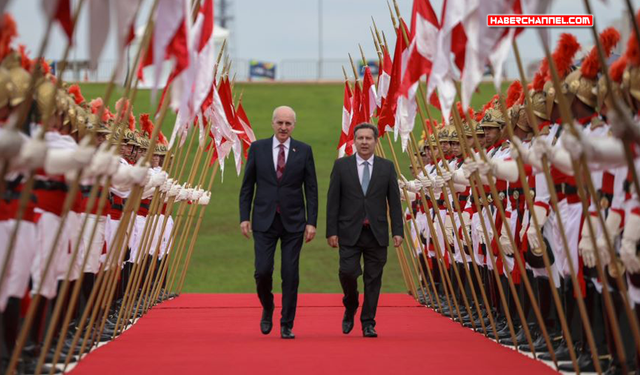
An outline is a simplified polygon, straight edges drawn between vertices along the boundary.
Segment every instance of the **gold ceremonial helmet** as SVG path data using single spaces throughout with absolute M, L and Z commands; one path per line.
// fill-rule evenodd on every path
M 550 120 L 550 112 L 551 111 L 547 112 L 547 94 L 544 90 L 540 91 L 532 91 L 529 96 L 531 99 L 533 112 L 536 116 L 545 120 Z
M 35 95 L 36 104 L 41 117 L 41 122 L 44 124 L 48 122 L 51 119 L 55 112 L 56 107 L 56 103 L 54 97 L 56 93 L 56 89 L 54 84 L 49 80 L 45 79 L 41 79 L 39 83 L 36 88 Z
M 449 137 L 449 130 L 447 126 L 444 127 L 438 130 L 437 137 L 438 141 L 441 142 L 448 142 L 450 138 Z
M 448 136 L 448 140 L 451 141 L 457 140 L 457 134 L 456 127 L 452 124 L 450 123 L 449 125 L 444 128 L 447 130 Z M 454 133 L 455 131 L 455 135 Z
M 509 108 L 508 114 L 509 113 L 512 124 L 516 126 L 527 133 L 532 132 L 532 129 L 530 125 L 524 104 L 520 105 L 521 104 L 516 104 Z
M 10 103 L 13 107 L 17 106 L 24 101 L 29 90 L 29 86 L 31 81 L 31 77 L 29 73 L 24 69 L 19 66 L 9 70 L 10 78 L 15 90 L 10 91 Z
M 156 145 L 154 154 L 162 156 L 166 155 L 168 151 L 168 149 L 166 145 L 158 143 Z
M 9 72 L 6 68 L 0 67 L 0 108 L 4 107 L 9 105 L 13 90 L 15 92 L 15 84 L 11 81 L 11 77 Z
M 148 150 L 150 145 L 150 139 L 145 136 L 145 134 L 142 134 L 136 133 L 136 139 L 140 147 Z
M 501 110 L 498 108 L 488 108 L 485 113 L 480 123 L 480 127 L 497 128 L 502 128 L 506 123 Z
M 596 109 L 597 103 L 597 97 L 594 88 L 597 83 L 595 80 L 589 79 L 582 75 L 582 71 L 579 69 L 570 73 L 566 78 L 562 86 L 562 92 L 570 104 L 576 96 L 584 104 Z
M 598 108 L 602 108 L 603 105 L 609 94 L 608 89 L 606 82 L 606 78 L 603 76 L 601 76 L 598 81 L 597 86 L 593 88 L 594 94 L 597 98 L 597 104 Z M 624 99 L 626 104 L 629 105 L 627 95 L 624 95 L 623 91 L 622 86 L 619 82 L 611 81 L 611 86 L 614 93 L 614 98 L 620 98 Z
M 623 74 L 622 81 L 623 79 L 622 89 L 631 97 L 640 102 L 640 66 L 628 65 Z
M 122 144 L 127 145 L 140 146 L 140 145 L 137 140 L 137 136 L 135 132 L 130 130 L 131 129 L 126 128 L 125 130 L 124 128 L 124 136 Z
M 459 143 L 459 139 L 457 130 L 455 128 L 451 128 L 449 132 L 449 141 L 452 142 Z
M 548 119 L 550 119 L 554 104 L 558 104 L 557 97 L 557 93 L 553 81 L 546 81 L 543 90 L 546 94 L 545 111 L 547 113 Z
M 466 123 L 464 123 L 463 126 L 464 135 L 467 137 L 472 137 L 473 135 L 473 131 L 471 127 Z

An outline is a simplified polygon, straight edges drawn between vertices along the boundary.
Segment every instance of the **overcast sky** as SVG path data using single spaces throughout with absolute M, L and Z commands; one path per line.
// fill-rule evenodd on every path
M 231 13 L 234 17 L 230 28 L 231 34 L 232 58 L 237 61 L 255 59 L 277 63 L 290 59 L 317 60 L 319 55 L 319 4 L 322 3 L 322 51 L 324 59 L 347 59 L 347 52 L 359 57 L 358 43 L 362 44 L 368 57 L 374 59 L 374 50 L 369 30 L 372 15 L 389 40 L 393 34 L 386 0 L 231 0 Z M 43 36 L 45 25 L 44 16 L 40 8 L 41 0 L 11 0 L 6 10 L 13 14 L 18 24 L 19 40 L 35 55 Z M 622 25 L 621 19 L 627 14 L 624 0 L 591 0 L 597 24 L 600 29 L 612 25 Z M 533 30 L 526 30 L 518 40 L 524 60 L 528 61 L 539 60 L 543 55 L 537 35 Z M 87 17 L 81 16 L 76 38 L 76 45 L 71 54 L 71 58 L 83 59 L 87 57 Z M 555 0 L 550 13 L 563 14 L 575 13 L 580 14 L 586 13 L 582 0 Z M 46 57 L 50 59 L 59 59 L 63 53 L 65 39 L 57 26 L 52 34 Z M 593 44 L 589 29 L 571 29 L 585 49 Z M 409 20 L 413 0 L 398 0 L 400 9 L 404 17 Z M 113 60 L 116 54 L 112 36 L 102 56 L 103 60 Z M 512 56 L 507 63 L 507 70 L 510 76 L 517 74 Z M 145 0 L 142 17 L 138 17 L 138 22 L 142 24 L 152 0 Z M 443 0 L 431 0 L 435 11 L 439 16 Z M 554 28 L 551 34 L 554 42 L 559 34 L 567 29 Z M 636 11 L 640 5 L 640 0 L 631 0 Z

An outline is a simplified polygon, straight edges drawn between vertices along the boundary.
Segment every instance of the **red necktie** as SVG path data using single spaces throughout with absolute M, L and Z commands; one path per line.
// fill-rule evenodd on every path
M 279 145 L 280 150 L 278 155 L 276 172 L 278 181 L 280 181 L 282 178 L 285 168 L 285 146 L 282 144 Z

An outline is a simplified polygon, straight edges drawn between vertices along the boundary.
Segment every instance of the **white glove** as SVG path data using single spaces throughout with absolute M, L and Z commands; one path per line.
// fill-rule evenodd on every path
M 578 132 L 578 136 L 573 135 L 570 131 L 566 131 L 561 135 L 562 140 L 562 144 L 564 148 L 571 156 L 572 160 L 578 160 L 582 155 L 585 151 L 585 148 L 587 139 L 582 133 L 579 127 L 575 127 Z
M 451 216 L 447 214 L 446 216 L 445 214 L 445 220 L 444 225 L 446 238 L 448 243 L 452 246 L 454 245 L 454 237 L 455 237 L 453 221 Z
M 203 195 L 199 198 L 198 203 L 200 205 L 201 205 L 205 206 L 209 204 L 211 195 L 211 192 L 207 191 L 202 194 Z
M 36 137 L 29 140 L 24 144 L 20 150 L 20 153 L 18 157 L 18 164 L 29 170 L 37 169 L 43 167 L 47 156 L 47 146 L 45 141 L 40 139 Z
M 96 147 L 90 144 L 90 137 L 86 136 L 79 142 L 78 147 L 73 154 L 73 158 L 77 164 L 77 169 L 83 168 L 89 164 L 94 155 L 96 151 Z
M 195 189 L 193 188 L 188 188 L 186 194 L 185 200 L 188 201 L 193 201 L 193 195 L 195 191 Z
M 109 148 L 109 142 L 103 142 L 98 149 L 95 154 L 89 166 L 86 170 L 87 174 L 92 177 L 97 176 L 105 175 L 111 163 L 113 154 Z
M 499 243 L 505 255 L 513 255 L 514 251 L 513 247 L 511 246 L 511 242 L 509 239 L 507 232 L 508 231 L 507 227 L 503 221 L 502 226 L 501 233 L 499 239 Z
M 182 190 L 182 186 L 176 181 L 174 181 L 173 184 L 169 190 L 167 195 L 169 196 L 167 197 L 177 197 L 177 196 L 180 192 Z
M 426 175 L 418 178 L 420 182 L 422 187 L 426 189 L 430 188 L 433 184 L 432 180 Z
M 485 176 L 491 171 L 491 166 L 489 163 L 482 161 L 478 161 L 477 163 L 476 161 L 477 167 L 477 169 L 480 175 Z
M 636 214 L 630 214 L 627 218 L 620 248 L 620 257 L 626 268 L 631 273 L 636 273 L 640 272 L 640 259 L 639 259 L 636 251 L 638 242 L 640 239 L 640 220 L 640 216 Z
M 619 234 L 621 230 L 622 216 L 618 212 L 613 210 L 609 210 L 609 213 L 605 221 L 605 225 L 609 236 L 610 243 L 613 245 L 615 240 Z M 602 262 L 602 266 L 607 265 L 610 260 L 610 255 L 607 244 L 606 239 L 604 236 L 604 230 L 602 236 L 598 240 L 596 245 L 600 255 Z M 636 227 L 638 231 L 640 227 Z
M 465 179 L 469 179 L 472 174 L 478 169 L 478 166 L 476 161 L 469 158 L 467 158 L 464 162 L 461 168 L 462 168 L 464 175 Z
M 550 152 L 550 147 L 544 139 L 536 138 L 532 143 L 531 149 L 529 151 L 526 158 L 523 158 L 523 161 L 527 164 L 531 165 L 537 170 L 543 170 L 542 158 Z
M 190 188 L 188 188 L 186 183 L 185 183 L 180 190 L 176 197 L 176 201 L 183 201 L 187 200 L 189 193 Z
M 443 169 L 442 171 L 441 169 L 441 175 L 442 179 L 446 182 L 450 181 L 452 177 L 452 173 L 448 171 Z
M 149 184 L 152 187 L 159 187 L 163 185 L 164 185 L 165 181 L 167 181 L 168 175 L 166 171 L 154 172 L 150 169 L 149 170 L 151 174 Z
M 192 194 L 191 199 L 191 200 L 195 202 L 199 201 L 200 197 L 201 198 L 205 191 L 203 189 L 199 188 L 196 188 Z
M 594 231 L 597 231 L 597 219 L 589 215 L 585 221 L 581 233 L 581 239 L 578 245 L 579 253 L 582 257 L 584 264 L 588 267 L 594 267 L 596 264 L 595 249 L 593 245 L 593 241 L 586 220 L 590 220 L 592 224 Z
M 623 110 L 623 113 L 621 114 L 614 110 L 608 110 L 607 113 L 607 117 L 609 121 L 611 128 L 612 133 L 617 137 L 621 139 L 627 138 L 628 136 L 637 137 L 640 135 L 640 124 L 636 121 L 632 119 L 629 115 L 632 112 L 630 111 Z M 621 108 L 627 108 L 627 105 L 620 101 L 619 104 Z
M 149 163 L 143 164 L 145 160 L 140 159 L 129 171 L 133 183 L 142 186 L 146 186 L 149 181 L 149 172 L 148 174 L 149 167 Z
M 529 245 L 531 249 L 538 249 L 542 248 L 542 244 L 540 242 L 538 238 L 537 232 L 532 218 L 530 221 L 530 225 L 527 231 L 527 236 Z M 534 204 L 531 214 L 536 216 L 540 228 L 541 230 L 548 217 L 547 214 L 547 210 L 543 207 Z
M 405 184 L 405 180 L 402 179 L 398 179 L 398 185 L 401 192 L 402 190 L 406 185 Z M 404 178 L 403 175 L 402 177 Z
M 133 182 L 130 172 L 131 166 L 120 163 L 118 156 L 118 162 L 115 173 L 112 176 L 112 184 L 119 190 L 130 190 L 131 186 Z
M 434 189 L 434 194 L 436 199 L 439 197 L 442 192 L 442 187 L 443 187 L 445 183 L 444 179 L 440 176 L 436 176 L 434 180 L 434 185 L 433 183 Z
M 19 133 L 17 130 L 13 129 L 0 128 L 0 159 L 7 160 L 13 159 L 15 157 L 20 154 L 21 149 L 25 140 Z
M 510 145 L 510 149 L 511 147 L 510 154 L 513 159 L 521 158 L 526 164 L 525 160 L 527 159 L 528 150 L 524 147 L 524 146 L 522 142 L 519 138 L 515 137 L 512 138 Z
M 117 172 L 120 165 L 120 156 L 118 155 L 111 155 L 111 159 L 110 160 L 106 172 L 105 170 L 105 175 L 110 176 L 114 176 Z
M 174 181 L 172 178 L 168 178 L 160 188 L 160 191 L 165 194 L 169 192 L 169 191 L 173 185 Z
M 417 194 L 409 191 L 406 191 L 409 202 L 412 202 L 416 200 L 417 198 Z M 400 193 L 401 201 L 406 201 L 405 196 L 405 194 L 401 190 Z
M 412 180 L 405 183 L 406 190 L 413 193 L 417 193 L 421 191 L 422 187 L 420 180 Z

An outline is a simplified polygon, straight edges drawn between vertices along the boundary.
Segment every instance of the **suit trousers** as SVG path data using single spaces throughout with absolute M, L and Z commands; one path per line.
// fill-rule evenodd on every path
M 359 305 L 359 297 L 357 281 L 358 277 L 363 274 L 360 263 L 361 256 L 364 260 L 364 273 L 363 277 L 365 294 L 363 305 L 361 312 L 361 319 L 362 327 L 371 326 L 375 326 L 375 318 L 382 280 L 383 268 L 387 260 L 387 247 L 380 246 L 374 236 L 369 226 L 364 226 L 357 242 L 354 246 L 348 246 L 340 245 L 339 252 L 340 257 L 339 272 L 339 277 L 344 294 L 343 303 L 347 311 L 355 313 Z
M 270 228 L 265 232 L 253 232 L 255 256 L 255 277 L 258 296 L 262 305 L 265 310 L 272 310 L 274 306 L 274 297 L 272 291 L 274 263 L 274 258 L 277 242 L 281 240 L 281 253 L 282 303 L 281 326 L 292 328 L 296 311 L 299 280 L 299 258 L 305 232 L 290 233 L 285 230 L 281 220 L 280 214 L 276 214 Z

